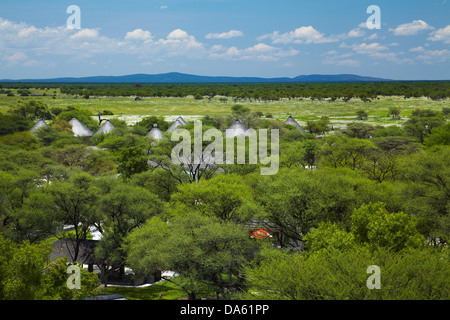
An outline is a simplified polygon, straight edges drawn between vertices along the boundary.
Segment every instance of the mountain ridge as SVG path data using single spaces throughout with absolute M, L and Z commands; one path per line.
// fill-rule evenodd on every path
M 204 76 L 174 72 L 155 74 L 145 74 L 141 73 L 117 76 L 99 76 L 77 77 L 63 77 L 43 79 L 17 79 L 19 80 L 6 79 L 0 80 L 0 82 L 26 82 L 30 83 L 34 82 L 61 83 L 275 83 L 314 82 L 370 82 L 393 81 L 395 80 L 365 76 L 361 76 L 353 74 L 340 74 L 330 75 L 322 74 L 300 75 L 294 78 L 284 77 L 265 78 L 261 77 L 244 77 L 222 76 Z

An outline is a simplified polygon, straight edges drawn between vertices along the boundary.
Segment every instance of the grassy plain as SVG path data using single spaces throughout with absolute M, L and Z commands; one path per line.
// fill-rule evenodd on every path
M 400 124 L 417 108 L 439 110 L 450 105 L 450 99 L 434 101 L 426 98 L 412 98 L 406 99 L 397 96 L 381 97 L 370 102 L 364 102 L 359 99 L 352 99 L 346 102 L 338 100 L 332 102 L 328 100 L 294 99 L 285 99 L 269 102 L 241 100 L 236 102 L 229 98 L 227 102 L 223 102 L 218 98 L 197 100 L 192 97 L 178 98 L 165 97 L 161 98 L 143 98 L 137 101 L 131 97 L 91 97 L 87 99 L 61 94 L 58 89 L 47 91 L 48 96 L 33 96 L 21 97 L 17 95 L 9 98 L 6 94 L 0 94 L 0 112 L 5 113 L 10 105 L 16 104 L 19 99 L 34 99 L 41 100 L 51 108 L 58 107 L 76 106 L 91 111 L 94 115 L 98 111 L 109 110 L 113 112 L 115 117 L 123 119 L 132 124 L 144 117 L 153 115 L 166 117 L 169 122 L 181 114 L 187 121 L 206 115 L 225 115 L 230 114 L 231 106 L 239 104 L 249 107 L 252 112 L 261 112 L 265 115 L 270 114 L 276 119 L 285 120 L 290 114 L 302 124 L 309 120 L 316 120 L 323 116 L 328 116 L 332 124 L 338 127 L 345 125 L 345 123 L 356 120 L 356 111 L 361 109 L 366 111 L 369 115 L 367 122 L 383 125 Z M 388 113 L 389 107 L 400 107 L 402 120 L 392 120 Z M 32 93 L 43 94 L 42 90 L 32 89 Z

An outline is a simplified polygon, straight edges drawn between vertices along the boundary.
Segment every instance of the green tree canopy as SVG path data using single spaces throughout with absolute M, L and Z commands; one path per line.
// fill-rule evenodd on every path
M 208 217 L 191 211 L 190 214 L 166 222 L 156 217 L 152 218 L 142 227 L 133 231 L 127 239 L 128 263 L 135 270 L 141 274 L 149 275 L 158 270 L 172 270 L 180 276 L 175 279 L 167 279 L 173 282 L 189 295 L 189 299 L 195 299 L 200 287 L 206 286 L 215 291 L 218 296 L 225 297 L 227 288 L 234 285 L 224 280 L 223 275 L 231 273 L 237 277 L 245 264 L 251 259 L 255 245 L 250 238 L 248 233 L 244 228 L 229 221 L 221 221 L 213 217 Z

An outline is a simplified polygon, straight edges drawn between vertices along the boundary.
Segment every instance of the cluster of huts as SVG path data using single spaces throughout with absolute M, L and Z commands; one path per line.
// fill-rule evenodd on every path
M 112 132 L 116 127 L 108 120 L 105 121 L 95 134 L 81 122 L 75 118 L 74 118 L 69 121 L 71 125 L 75 137 L 91 137 L 95 135 L 103 133 L 106 134 Z M 244 123 L 237 119 L 226 131 L 226 137 L 244 136 L 249 128 Z M 163 138 L 162 132 L 155 123 L 153 127 L 148 133 L 147 136 L 154 138 L 155 140 L 159 140 Z M 187 125 L 187 123 L 180 115 L 170 126 L 167 130 L 167 132 L 171 132 L 179 126 Z M 285 121 L 286 124 L 294 126 L 304 133 L 307 133 L 298 122 L 290 115 Z M 48 125 L 42 118 L 29 130 L 33 132 Z
M 98 240 L 82 240 L 79 245 L 79 251 L 76 259 L 74 259 L 75 239 L 59 239 L 52 244 L 53 250 L 50 256 L 52 258 L 67 256 L 69 262 L 77 262 L 88 266 L 89 271 L 94 271 L 94 266 L 102 266 L 102 261 L 96 258 L 94 252 Z M 113 131 L 116 127 L 107 119 L 100 128 L 94 133 L 76 118 L 68 122 L 72 125 L 72 130 L 75 137 L 91 137 L 95 135 L 103 133 L 107 134 Z M 113 275 L 106 281 L 110 284 L 112 283 L 124 285 L 140 285 L 146 283 L 153 283 L 161 279 L 161 273 L 159 272 L 150 277 L 134 279 L 123 275 L 118 278 Z M 249 226 L 249 230 L 252 238 L 263 238 L 275 236 L 283 236 L 277 229 L 263 228 L 256 226 Z M 226 137 L 246 136 L 248 128 L 243 122 L 236 120 L 226 131 Z M 147 135 L 157 140 L 163 139 L 163 133 L 158 127 L 156 123 Z M 176 127 L 187 125 L 187 123 L 180 115 L 170 126 L 166 132 L 172 132 Z M 302 132 L 307 133 L 296 120 L 290 115 L 285 121 L 286 124 L 294 126 Z M 41 119 L 29 130 L 33 132 L 48 125 L 43 119 Z M 94 299 L 123 299 L 123 297 L 107 296 L 91 298 Z

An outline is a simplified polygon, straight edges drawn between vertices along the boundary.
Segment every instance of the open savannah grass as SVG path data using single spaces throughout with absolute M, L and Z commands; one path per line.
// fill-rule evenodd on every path
M 358 98 L 354 98 L 346 102 L 339 100 L 334 101 L 324 100 L 312 100 L 308 98 L 296 99 L 281 99 L 277 101 L 255 101 L 241 100 L 235 101 L 231 98 L 224 102 L 218 98 L 197 100 L 190 96 L 186 97 L 144 97 L 137 101 L 132 97 L 106 97 L 92 96 L 88 99 L 60 94 L 59 90 L 56 90 L 56 96 L 27 96 L 27 97 L 0 95 L 0 112 L 6 113 L 10 105 L 15 105 L 19 99 L 37 99 L 45 103 L 49 108 L 75 106 L 88 110 L 94 115 L 99 111 L 108 110 L 114 113 L 112 117 L 122 119 L 132 124 L 147 116 L 164 116 L 169 122 L 180 115 L 189 120 L 193 120 L 206 115 L 216 116 L 229 114 L 231 106 L 238 104 L 248 107 L 253 112 L 262 112 L 263 116 L 272 115 L 274 119 L 285 120 L 290 114 L 302 124 L 309 120 L 317 120 L 324 116 L 328 116 L 334 126 L 344 126 L 347 122 L 356 120 L 356 112 L 363 109 L 370 115 L 365 122 L 382 125 L 400 125 L 416 108 L 438 110 L 450 105 L 449 99 L 435 101 L 427 98 L 406 98 L 399 96 L 379 97 L 369 102 L 364 102 Z M 401 120 L 392 120 L 388 113 L 390 107 L 401 107 Z M 54 92 L 53 89 L 47 91 Z

